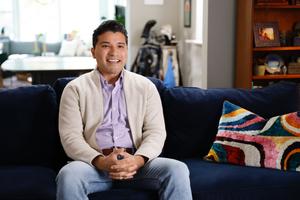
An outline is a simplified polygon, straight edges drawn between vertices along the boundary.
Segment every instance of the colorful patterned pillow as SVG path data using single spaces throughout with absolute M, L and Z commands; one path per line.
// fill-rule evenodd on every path
M 246 166 L 250 166 L 266 168 L 272 168 L 284 170 L 300 171 L 300 112 L 296 112 L 274 117 L 267 120 L 247 110 L 233 104 L 227 101 L 225 101 L 223 105 L 223 112 L 219 122 L 218 132 L 215 140 L 208 154 L 204 159 L 217 162 L 229 163 Z

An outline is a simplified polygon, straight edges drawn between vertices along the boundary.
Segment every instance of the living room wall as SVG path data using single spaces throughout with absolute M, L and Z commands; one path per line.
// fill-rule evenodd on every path
M 129 42 L 129 64 L 131 65 L 135 58 L 138 50 L 141 45 L 141 33 L 146 22 L 150 19 L 154 19 L 158 22 L 153 29 L 158 28 L 162 25 L 167 24 L 171 24 L 179 42 L 180 63 L 183 81 L 184 86 L 192 86 L 205 88 L 224 87 L 233 87 L 234 73 L 235 29 L 235 0 L 228 0 L 224 1 L 218 0 L 204 0 L 204 4 L 203 37 L 203 44 L 186 43 L 185 40 L 191 39 L 195 39 L 195 31 L 196 19 L 195 11 L 196 6 L 193 6 L 199 0 L 192 0 L 192 28 L 184 28 L 183 23 L 183 0 L 164 0 L 164 5 L 144 5 L 144 0 L 129 0 L 127 6 L 127 17 L 129 37 L 131 39 Z
M 158 30 L 162 25 L 169 24 L 171 25 L 175 34 L 178 35 L 179 30 L 179 26 L 178 22 L 179 14 L 178 12 L 179 8 L 179 2 L 181 1 L 175 0 L 164 0 L 162 5 L 145 5 L 143 0 L 127 0 L 127 16 L 126 20 L 129 38 L 129 60 L 128 62 L 131 66 L 133 62 L 142 43 L 142 38 L 140 37 L 142 33 L 143 28 L 147 21 L 153 19 L 157 21 L 157 24 L 153 28 L 153 30 Z
M 224 1 L 216 0 L 206 0 L 208 4 L 207 7 L 207 18 L 205 23 L 207 27 L 203 30 L 206 30 L 206 38 L 204 38 L 204 42 L 203 47 L 206 54 L 207 62 L 206 61 L 207 71 L 207 88 L 222 87 L 226 87 L 228 88 L 233 87 L 234 79 L 234 69 L 235 63 L 234 59 L 235 53 L 235 10 L 236 0 L 228 0 Z M 204 63 L 205 66 L 205 60 Z
M 181 29 L 182 31 L 180 36 L 181 46 L 181 66 L 183 66 L 182 71 L 184 75 L 183 81 L 184 85 L 193 86 L 204 88 L 216 88 L 224 87 L 229 88 L 233 87 L 234 75 L 234 65 L 235 43 L 235 0 L 228 0 L 224 1 L 216 0 L 204 0 L 203 19 L 203 44 L 191 43 L 185 43 L 186 39 L 195 39 L 195 27 L 197 22 L 195 13 L 192 16 L 192 28 L 185 28 L 181 24 Z M 196 13 L 195 6 L 193 6 L 192 12 Z M 193 0 L 194 4 L 198 0 Z M 183 12 L 181 12 L 181 15 L 183 19 Z M 184 5 L 181 2 L 181 7 Z

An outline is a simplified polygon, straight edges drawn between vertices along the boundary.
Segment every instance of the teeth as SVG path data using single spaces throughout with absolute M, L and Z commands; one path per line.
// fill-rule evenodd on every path
M 119 60 L 117 59 L 108 59 L 109 62 L 119 62 Z

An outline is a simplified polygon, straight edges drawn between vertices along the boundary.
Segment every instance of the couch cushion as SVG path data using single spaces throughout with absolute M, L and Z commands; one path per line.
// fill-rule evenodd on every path
M 222 112 L 222 106 L 225 99 L 233 103 L 249 109 L 252 111 L 265 118 L 292 112 L 297 110 L 299 102 L 298 97 L 298 88 L 297 83 L 281 82 L 262 89 L 245 90 L 241 89 L 204 89 L 188 87 L 179 87 L 164 90 L 163 97 L 163 106 L 167 132 L 167 137 L 164 149 L 164 156 L 180 159 L 191 157 L 202 157 L 207 154 L 211 146 L 217 132 L 218 123 Z
M 54 171 L 48 168 L 33 166 L 0 166 L 0 195 L 1 199 L 18 200 L 24 199 L 37 200 L 55 200 L 56 190 L 56 184 L 55 179 L 56 175 Z
M 14 41 L 10 41 L 10 46 L 9 51 L 10 49 L 9 53 L 10 55 L 13 54 L 33 54 L 35 49 L 34 50 L 35 44 L 35 42 L 26 42 Z
M 146 77 L 153 82 L 157 89 L 159 93 L 161 98 L 163 98 L 163 93 L 165 88 L 166 88 L 163 82 L 160 80 L 156 78 L 152 77 Z
M 117 189 L 115 188 L 108 191 L 94 193 L 89 195 L 89 199 L 92 200 L 100 200 L 104 199 L 115 200 L 158 200 L 158 193 L 155 191 L 148 190 L 144 190 L 124 189 Z
M 291 172 L 269 169 L 222 164 L 209 162 L 198 159 L 183 160 L 187 165 L 190 171 L 191 189 L 192 187 L 193 196 L 195 200 L 206 199 L 212 199 L 233 200 L 237 199 L 250 200 L 281 199 L 290 200 L 299 198 L 300 173 L 296 172 Z
M 63 77 L 65 78 L 60 78 L 55 81 L 53 85 L 54 90 L 55 90 L 57 98 L 57 102 L 59 106 L 61 96 L 63 91 L 65 87 L 69 82 L 75 78 L 76 77 Z
M 56 42 L 58 43 L 46 43 L 46 48 L 47 52 L 52 52 L 56 54 L 57 56 L 61 47 L 61 42 Z M 43 44 L 39 44 L 42 46 L 43 46 Z
M 56 161 L 55 156 L 56 150 L 59 143 L 59 138 L 57 124 L 57 114 L 58 110 L 56 100 L 56 96 L 54 91 L 50 86 L 44 85 L 39 85 L 37 86 L 21 87 L 14 89 L 0 89 L 0 118 L 1 130 L 0 134 L 1 138 L 0 143 L 0 150 L 1 154 L 0 165 L 32 165 L 53 166 Z
M 275 169 L 299 171 L 300 159 L 299 161 L 300 133 L 300 119 L 297 112 L 287 114 L 270 118 L 272 119 L 267 120 L 245 109 L 226 101 L 225 100 L 223 107 L 223 112 L 219 124 L 218 132 L 215 140 L 206 158 L 206 159 L 211 161 L 258 167 L 275 168 Z

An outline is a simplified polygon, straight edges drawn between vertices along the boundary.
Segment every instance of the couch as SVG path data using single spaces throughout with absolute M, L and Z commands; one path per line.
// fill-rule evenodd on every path
M 222 110 L 223 101 L 227 100 L 244 107 L 266 118 L 299 110 L 299 87 L 296 83 L 281 82 L 262 89 L 247 90 L 237 89 L 204 89 L 189 87 L 165 88 L 162 82 L 158 79 L 150 78 L 157 87 L 162 100 L 167 132 L 167 137 L 163 151 L 162 156 L 181 160 L 186 163 L 190 171 L 191 185 L 194 199 L 220 199 L 224 200 L 245 199 L 299 199 L 300 173 L 296 172 L 262 168 L 249 167 L 209 162 L 202 159 L 208 152 L 214 140 Z M 69 159 L 64 153 L 59 140 L 57 124 L 58 109 L 60 97 L 64 87 L 72 78 L 63 78 L 57 80 L 53 86 L 41 85 L 0 90 L 1 134 L 0 147 L 1 151 L 0 170 L 0 199 L 55 199 L 55 193 L 56 189 L 55 178 L 58 171 Z M 158 199 L 157 191 L 126 189 L 120 189 L 117 183 L 114 188 L 108 191 L 89 194 L 89 200 L 110 199 Z
M 3 50 L 2 48 L 3 53 L 6 53 L 8 57 L 9 56 L 15 54 L 30 54 L 41 55 L 42 47 L 43 46 L 41 42 L 36 43 L 36 45 L 34 41 L 16 41 L 12 40 L 8 37 L 2 37 L 0 35 L 0 43 L 3 43 Z M 46 46 L 47 51 L 52 52 L 57 55 L 58 55 L 59 51 L 61 47 L 61 42 L 58 42 L 54 43 L 47 43 Z M 37 49 L 34 48 L 38 47 L 37 48 Z
M 33 41 L 16 41 L 12 40 L 11 41 L 9 37 L 1 36 L 0 37 L 0 41 L 3 45 L 2 50 L 0 54 L 0 76 L 3 78 L 7 78 L 15 75 L 15 73 L 13 72 L 7 71 L 3 71 L 1 68 L 1 64 L 9 58 L 17 57 L 21 55 L 35 56 L 39 56 L 42 54 L 43 44 L 40 42 L 36 43 Z M 48 52 L 52 52 L 53 54 L 58 55 L 61 47 L 61 42 L 58 42 L 54 43 L 48 43 L 46 44 L 46 48 Z M 23 79 L 27 79 L 28 74 L 26 75 L 25 75 Z
M 31 41 L 16 41 L 12 40 L 8 37 L 2 37 L 0 35 L 0 43 L 2 43 L 3 44 L 2 53 L 5 53 L 8 57 L 12 55 L 21 54 L 25 54 L 37 56 L 41 56 L 44 50 L 48 51 L 47 52 L 52 54 L 51 56 L 55 55 L 62 56 L 91 56 L 91 54 L 88 46 L 84 42 L 79 39 L 75 39 L 71 41 L 62 40 L 62 41 L 51 43 L 46 43 Z
M 28 71 L 15 72 L 2 70 L 1 65 L 4 62 L 8 59 L 14 59 L 27 57 L 38 56 L 47 56 L 54 57 L 52 56 L 65 57 L 92 57 L 89 46 L 78 38 L 69 41 L 63 40 L 60 42 L 50 43 L 46 43 L 31 41 L 16 41 L 12 40 L 8 37 L 0 36 L 0 44 L 3 43 L 2 53 L 0 53 L 0 88 L 3 84 L 1 78 L 8 78 L 13 76 L 17 74 L 17 79 L 23 81 L 27 81 L 30 76 L 32 77 L 32 84 L 52 84 L 58 78 L 68 76 L 78 76 L 82 73 L 88 71 L 76 70 L 44 70 L 46 71 L 37 70 L 26 72 Z M 10 85 L 3 85 L 6 87 L 16 87 L 17 83 L 15 84 L 13 83 L 13 79 L 10 80 Z M 44 49 L 47 52 L 43 52 Z M 49 65 L 49 63 L 46 64 Z

